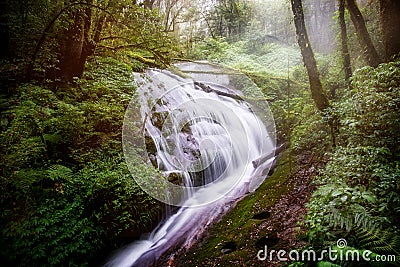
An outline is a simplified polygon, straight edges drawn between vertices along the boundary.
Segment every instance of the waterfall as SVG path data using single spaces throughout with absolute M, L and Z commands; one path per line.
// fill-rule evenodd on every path
M 138 95 L 139 103 L 133 101 L 128 108 L 124 123 L 123 142 L 125 155 L 129 166 L 133 152 L 142 151 L 142 155 L 146 162 L 152 162 L 164 175 L 150 181 L 137 179 L 138 184 L 153 197 L 170 205 L 181 206 L 178 210 L 163 222 L 150 234 L 120 250 L 107 262 L 105 266 L 150 266 L 164 253 L 174 247 L 187 248 L 204 232 L 207 227 L 229 210 L 236 201 L 247 193 L 255 190 L 264 180 L 274 159 L 273 154 L 275 143 L 273 118 L 266 102 L 256 86 L 244 75 L 212 65 L 201 63 L 183 63 L 176 65 L 184 74 L 179 75 L 166 70 L 149 69 L 145 75 L 137 75 L 135 80 L 139 81 Z M 137 125 L 137 120 L 145 124 L 141 127 L 144 138 L 138 136 L 131 125 Z M 265 155 L 261 163 L 254 166 L 253 162 Z

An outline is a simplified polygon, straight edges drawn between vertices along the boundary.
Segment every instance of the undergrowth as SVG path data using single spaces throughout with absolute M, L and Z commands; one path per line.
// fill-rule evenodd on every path
M 340 238 L 347 238 L 349 246 L 362 250 L 367 249 L 377 254 L 397 256 L 397 262 L 383 263 L 384 267 L 391 264 L 400 265 L 399 225 L 400 217 L 400 178 L 399 141 L 400 105 L 400 60 L 385 64 L 382 64 L 376 68 L 366 67 L 356 71 L 352 80 L 352 88 L 343 93 L 343 97 L 336 102 L 334 109 L 340 120 L 340 130 L 338 134 L 338 146 L 333 152 L 323 174 L 319 176 L 315 183 L 318 187 L 308 205 L 309 211 L 305 222 L 309 229 L 308 238 L 313 247 L 323 248 L 334 243 Z
M 0 248 L 1 262 L 6 265 L 29 266 L 84 266 L 90 264 L 98 264 L 98 259 L 104 259 L 103 252 L 119 247 L 125 242 L 121 237 L 137 238 L 144 229 L 150 229 L 157 221 L 162 206 L 147 195 L 137 186 L 129 172 L 122 153 L 121 140 L 122 127 L 125 110 L 135 91 L 131 67 L 110 58 L 93 58 L 87 66 L 87 70 L 83 78 L 70 85 L 60 84 L 56 82 L 20 84 L 2 103 L 0 143 L 1 155 L 1 167 L 0 186 L 2 193 L 0 199 L 1 211 L 0 215 L 1 231 Z M 154 175 L 156 171 L 139 162 L 132 169 L 134 175 L 147 177 Z
M 211 39 L 199 44 L 193 50 L 191 56 L 195 59 L 205 59 L 239 69 L 246 74 L 257 84 L 268 100 L 275 119 L 279 142 L 290 142 L 291 153 L 300 154 L 304 152 L 311 153 L 313 160 L 329 159 L 325 169 L 313 183 L 318 187 L 307 206 L 308 212 L 303 224 L 307 227 L 308 231 L 305 237 L 311 247 L 320 251 L 329 246 L 334 246 L 339 238 L 346 238 L 349 246 L 343 250 L 355 249 L 360 252 L 371 250 L 372 256 L 395 255 L 400 259 L 399 251 L 400 191 L 399 145 L 400 113 L 400 60 L 380 65 L 376 68 L 366 67 L 359 69 L 354 73 L 350 88 L 346 86 L 339 62 L 331 57 L 316 55 L 325 91 L 331 102 L 331 107 L 324 114 L 317 111 L 311 99 L 308 88 L 305 69 L 301 64 L 301 59 L 297 50 L 289 47 L 280 47 L 275 44 L 265 44 L 255 52 L 249 52 L 246 41 L 231 44 L 222 39 Z M 325 260 L 318 263 L 318 266 L 356 266 L 356 263 Z M 398 261 L 389 263 L 359 262 L 366 266 L 382 266 L 399 265 Z M 339 131 L 333 133 L 328 124 L 337 121 Z M 290 266 L 303 266 L 309 263 L 297 262 Z

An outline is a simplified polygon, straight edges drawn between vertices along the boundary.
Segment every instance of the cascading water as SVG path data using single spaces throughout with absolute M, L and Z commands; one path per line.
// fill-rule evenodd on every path
M 254 191 L 264 180 L 274 159 L 273 154 L 275 144 L 273 119 L 265 101 L 262 101 L 262 94 L 257 95 L 254 85 L 243 75 L 228 72 L 212 65 L 201 63 L 185 63 L 177 65 L 185 74 L 190 74 L 191 78 L 184 78 L 169 71 L 148 70 L 145 76 L 141 75 L 135 78 L 141 82 L 138 92 L 139 96 L 140 109 L 136 109 L 138 103 L 131 103 L 125 118 L 123 137 L 124 151 L 129 166 L 132 155 L 140 149 L 144 158 L 158 167 L 165 176 L 149 181 L 137 180 L 138 184 L 149 194 L 165 203 L 181 207 L 146 237 L 122 249 L 105 266 L 150 266 L 164 253 L 173 247 L 188 248 L 210 224 L 227 212 L 238 199 L 250 191 Z M 145 137 L 138 137 L 131 126 L 139 119 L 145 124 L 141 131 Z M 251 105 L 246 100 L 246 90 L 250 90 L 252 99 L 257 98 L 260 103 Z M 259 163 L 253 164 L 257 158 Z

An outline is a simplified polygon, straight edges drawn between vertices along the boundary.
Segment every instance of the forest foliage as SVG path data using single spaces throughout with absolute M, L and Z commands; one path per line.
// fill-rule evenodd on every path
M 399 137 L 400 79 L 400 59 L 386 64 L 381 64 L 377 68 L 365 67 L 356 71 L 351 81 L 352 89 L 345 92 L 335 104 L 334 111 L 338 115 L 341 127 L 338 136 L 338 145 L 329 156 L 330 160 L 315 182 L 318 187 L 308 205 L 309 211 L 305 221 L 309 230 L 308 237 L 312 244 L 317 247 L 326 246 L 329 240 L 334 241 L 340 238 L 346 238 L 353 247 L 368 249 L 374 252 L 398 256 L 398 248 L 400 248 L 398 223 L 400 219 L 400 184 Z M 361 242 L 368 236 L 375 241 L 370 243 Z M 390 238 L 385 237 L 385 232 L 390 233 Z M 375 231 L 381 231 L 377 236 Z
M 147 67 L 166 67 L 177 52 L 175 37 L 163 31 L 162 15 L 139 4 L 132 5 L 130 1 L 105 1 L 99 0 L 69 1 L 1 1 L 1 45 L 2 49 L 0 73 L 1 97 L 1 131 L 0 135 L 1 165 L 0 185 L 2 193 L 0 199 L 1 248 L 0 261 L 2 265 L 35 266 L 80 266 L 100 264 L 111 251 L 136 238 L 156 225 L 165 207 L 144 193 L 134 181 L 131 175 L 148 177 L 156 174 L 156 170 L 140 161 L 129 171 L 126 165 L 121 145 L 122 127 L 125 110 L 134 95 L 135 89 L 133 71 L 140 71 Z
M 386 9 L 380 10 L 376 0 L 360 7 L 366 29 L 377 52 L 379 64 L 371 64 L 363 46 L 359 41 L 357 26 L 353 26 L 351 13 L 347 8 L 341 15 L 335 12 L 335 1 L 318 1 L 321 9 L 314 9 L 313 0 L 303 1 L 305 23 L 315 55 L 323 92 L 329 100 L 329 107 L 322 111 L 316 108 L 309 90 L 309 81 L 300 51 L 294 43 L 296 38 L 289 2 L 232 0 L 214 1 L 155 0 L 137 1 L 84 0 L 80 1 L 8 1 L 0 1 L 1 50 L 0 83 L 1 87 L 0 164 L 0 199 L 1 251 L 0 264 L 25 266 L 96 265 L 104 261 L 104 255 L 149 230 L 158 222 L 164 207 L 140 190 L 131 175 L 149 177 L 157 174 L 157 170 L 138 161 L 131 174 L 126 165 L 121 148 L 121 135 L 124 112 L 135 91 L 133 72 L 150 67 L 167 68 L 176 58 L 185 57 L 190 60 L 207 60 L 241 70 L 259 86 L 271 108 L 276 122 L 278 141 L 291 143 L 289 151 L 295 155 L 310 153 L 314 161 L 328 161 L 324 170 L 313 182 L 317 188 L 308 204 L 308 212 L 303 224 L 307 229 L 306 238 L 310 247 L 322 249 L 335 243 L 338 238 L 346 238 L 352 248 L 371 250 L 375 253 L 399 254 L 400 191 L 399 147 L 400 60 L 396 55 L 396 36 L 390 35 L 390 26 L 383 34 L 378 26 L 383 14 L 394 16 Z M 346 82 L 341 47 L 332 45 L 342 26 L 347 26 L 347 35 L 342 40 L 347 42 L 352 72 Z M 382 0 L 383 7 L 388 7 L 391 1 Z M 333 20 L 343 18 L 343 23 L 335 24 Z
M 307 206 L 309 210 L 303 224 L 307 230 L 306 238 L 310 247 L 321 250 L 334 244 L 340 238 L 347 238 L 349 247 L 357 250 L 370 249 L 374 254 L 397 255 L 400 247 L 398 226 L 400 197 L 399 162 L 399 109 L 400 67 L 398 58 L 391 58 L 388 63 L 383 63 L 376 67 L 362 67 L 369 63 L 357 49 L 358 45 L 357 40 L 349 39 L 350 54 L 360 56 L 351 60 L 356 67 L 348 86 L 342 64 L 342 59 L 336 55 L 325 55 L 317 54 L 317 61 L 324 92 L 329 97 L 330 107 L 322 112 L 317 111 L 307 89 L 307 76 L 305 68 L 301 66 L 301 57 L 297 49 L 272 42 L 256 43 L 248 36 L 240 41 L 231 42 L 223 37 L 219 39 L 209 39 L 195 46 L 191 51 L 191 57 L 222 63 L 241 70 L 254 80 L 266 95 L 274 114 L 280 142 L 291 141 L 291 150 L 295 155 L 310 151 L 314 161 L 329 159 L 324 170 L 313 183 L 317 188 Z M 332 121 L 337 125 L 336 131 L 332 132 Z M 355 33 L 356 29 L 349 27 L 350 34 Z M 327 258 L 326 264 L 345 264 L 342 262 L 329 263 Z M 349 14 L 345 13 L 345 20 L 350 20 Z M 385 54 L 382 47 L 379 54 Z
M 3 130 L 1 134 L 2 167 L 1 186 L 1 218 L 2 232 L 1 236 L 2 260 L 9 264 L 15 263 L 32 266 L 83 265 L 103 258 L 100 252 L 122 245 L 124 233 L 138 237 L 143 229 L 148 229 L 157 222 L 162 206 L 144 193 L 133 180 L 125 162 L 121 146 L 122 122 L 125 110 L 135 89 L 132 80 L 132 68 L 111 58 L 94 58 L 88 66 L 85 74 L 75 86 L 40 85 L 32 83 L 18 85 L 12 99 L 2 105 L 12 105 L 2 115 Z M 139 161 L 135 166 L 133 175 L 139 176 L 155 175 L 155 170 Z

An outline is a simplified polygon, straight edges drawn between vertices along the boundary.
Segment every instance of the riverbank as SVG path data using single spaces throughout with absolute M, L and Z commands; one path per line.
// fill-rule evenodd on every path
M 312 178 L 321 170 L 324 164 L 314 160 L 311 154 L 306 152 L 298 156 L 292 156 L 289 150 L 283 153 L 273 174 L 258 188 L 256 192 L 247 196 L 242 200 L 226 215 L 206 232 L 205 236 L 200 237 L 189 250 L 180 253 L 171 258 L 168 253 L 155 266 L 232 266 L 236 265 L 243 266 L 277 266 L 281 263 L 275 261 L 261 262 L 257 257 L 257 253 L 266 245 L 272 250 L 302 248 L 306 243 L 302 238 L 304 231 L 298 224 L 307 212 L 305 205 L 314 189 L 311 183 Z

